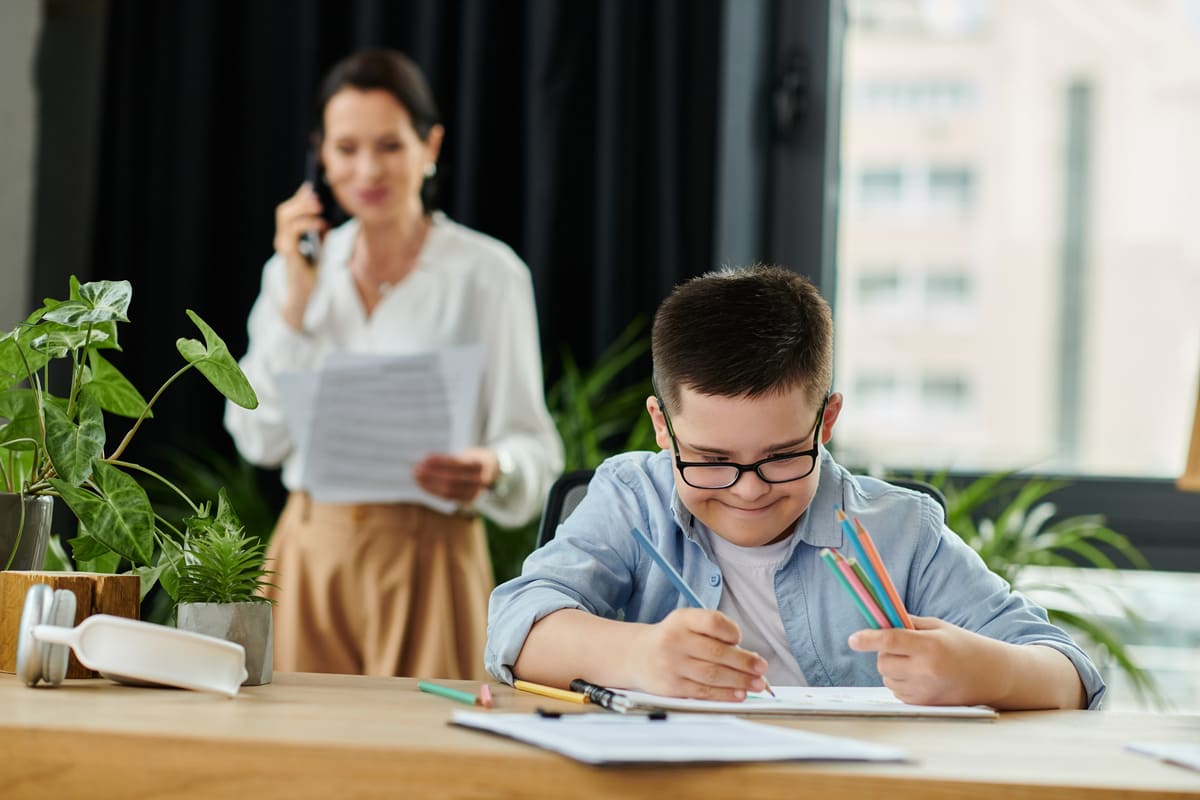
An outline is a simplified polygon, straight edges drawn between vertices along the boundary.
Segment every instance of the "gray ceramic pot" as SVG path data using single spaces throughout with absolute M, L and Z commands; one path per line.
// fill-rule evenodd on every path
M 46 496 L 28 496 L 24 498 L 25 514 L 23 528 L 21 517 L 21 495 L 0 491 L 0 569 L 25 570 L 41 570 L 44 566 L 53 508 L 53 498 Z M 8 560 L 12 554 L 11 566 Z
M 179 603 L 177 613 L 177 628 L 225 639 L 242 645 L 245 650 L 247 678 L 243 685 L 260 685 L 270 683 L 273 676 L 273 622 L 272 607 L 269 603 L 252 601 L 239 603 Z

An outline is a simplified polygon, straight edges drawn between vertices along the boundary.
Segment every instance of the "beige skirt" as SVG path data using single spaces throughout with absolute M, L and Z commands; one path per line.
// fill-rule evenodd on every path
M 291 493 L 268 548 L 269 568 L 275 570 L 267 596 L 274 600 L 275 669 L 293 671 L 461 679 L 484 679 L 483 659 L 488 598 L 494 582 L 483 526 L 478 516 L 446 515 L 416 504 L 327 504 L 315 502 L 305 493 Z

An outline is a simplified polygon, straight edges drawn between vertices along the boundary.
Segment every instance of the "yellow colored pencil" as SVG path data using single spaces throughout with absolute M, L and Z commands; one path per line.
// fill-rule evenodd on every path
M 527 692 L 555 699 L 582 704 L 590 702 L 586 694 L 557 688 L 521 680 L 515 680 L 513 685 L 516 689 Z

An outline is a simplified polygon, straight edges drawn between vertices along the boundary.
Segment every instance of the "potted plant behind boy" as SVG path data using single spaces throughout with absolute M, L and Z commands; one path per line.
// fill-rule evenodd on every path
M 271 683 L 273 675 L 273 627 L 271 602 L 260 594 L 271 572 L 265 569 L 265 542 L 247 534 L 228 500 L 225 490 L 220 489 L 216 516 L 208 516 L 208 509 L 186 521 L 187 530 L 176 558 L 172 559 L 173 574 L 163 573 L 163 586 L 177 601 L 177 626 L 182 629 L 226 639 L 242 645 L 245 651 L 247 676 L 244 686 Z
M 103 281 L 81 284 L 72 276 L 67 300 L 48 299 L 15 329 L 0 336 L 0 489 L 21 501 L 15 514 L 0 514 L 0 524 L 15 515 L 15 530 L 0 533 L 0 569 L 41 569 L 44 558 L 52 497 L 61 497 L 79 520 L 79 535 L 71 541 L 75 561 L 126 564 L 140 577 L 143 598 L 178 553 L 181 533 L 155 512 L 146 494 L 130 472 L 144 473 L 184 496 L 172 482 L 149 469 L 122 459 L 127 447 L 162 393 L 186 372 L 195 367 L 224 397 L 245 408 L 255 408 L 259 400 L 221 338 L 191 309 L 186 314 L 201 331 L 204 341 L 181 338 L 175 343 L 185 362 L 147 401 L 101 352 L 119 348 L 117 323 L 126 321 L 133 290 L 128 281 Z M 105 412 L 135 420 L 113 450 L 106 448 Z M 65 379 L 66 393 L 54 394 L 52 379 Z M 60 366 L 66 374 L 51 373 Z M 189 500 L 189 506 L 208 514 Z

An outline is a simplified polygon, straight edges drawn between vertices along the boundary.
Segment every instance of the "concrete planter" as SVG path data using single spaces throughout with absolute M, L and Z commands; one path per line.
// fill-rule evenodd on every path
M 28 496 L 24 498 L 25 516 L 23 529 L 21 525 L 21 495 L 0 491 L 0 569 L 5 569 L 15 547 L 16 551 L 9 570 L 41 570 L 44 565 L 53 509 L 53 498 L 48 496 Z
M 269 603 L 252 601 L 237 603 L 179 603 L 177 613 L 177 628 L 220 638 L 241 644 L 245 650 L 247 678 L 243 685 L 260 685 L 270 683 L 273 676 L 273 622 L 272 607 Z

